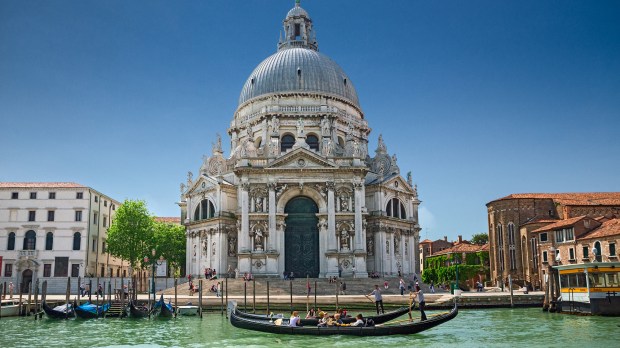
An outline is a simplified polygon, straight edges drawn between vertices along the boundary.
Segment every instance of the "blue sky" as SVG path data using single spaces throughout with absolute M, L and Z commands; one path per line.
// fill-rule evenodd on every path
M 362 1 L 306 0 L 301 3 L 313 19 L 320 50 L 341 64 L 358 91 L 361 105 L 372 129 L 370 148 L 372 154 L 382 133 L 390 153 L 396 153 L 403 175 L 411 170 L 420 192 L 422 237 L 433 239 L 487 232 L 486 202 L 511 193 L 552 192 L 620 191 L 620 30 L 619 1 Z M 178 216 L 178 189 L 188 170 L 196 172 L 219 131 L 228 154 L 227 128 L 235 110 L 242 85 L 256 65 L 275 51 L 282 21 L 294 0 L 185 1 L 37 1 L 0 0 L 0 181 L 74 181 L 92 187 L 121 201 L 127 198 L 146 200 L 152 213 L 162 216 Z

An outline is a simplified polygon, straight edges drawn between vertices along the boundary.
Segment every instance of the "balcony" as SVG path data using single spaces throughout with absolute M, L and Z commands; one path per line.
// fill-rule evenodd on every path
M 29 258 L 34 259 L 38 258 L 38 250 L 19 250 L 18 253 L 19 258 Z

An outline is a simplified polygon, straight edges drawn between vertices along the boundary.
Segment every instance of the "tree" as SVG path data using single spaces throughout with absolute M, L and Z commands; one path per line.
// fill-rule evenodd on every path
M 472 244 L 483 245 L 488 243 L 488 235 L 484 233 L 480 233 L 478 234 L 474 234 L 472 237 L 471 242 L 474 243 Z
M 171 269 L 178 269 L 185 263 L 186 253 L 186 239 L 184 226 L 169 223 L 159 222 L 154 222 L 154 248 L 157 252 L 157 255 L 162 257 L 168 261 L 168 264 Z
M 154 237 L 153 220 L 148 211 L 145 202 L 140 200 L 125 200 L 117 210 L 115 217 L 108 231 L 107 243 L 108 247 L 108 251 L 111 255 L 127 261 L 133 271 L 139 265 L 143 268 L 143 256 L 151 256 L 151 250 L 154 245 Z

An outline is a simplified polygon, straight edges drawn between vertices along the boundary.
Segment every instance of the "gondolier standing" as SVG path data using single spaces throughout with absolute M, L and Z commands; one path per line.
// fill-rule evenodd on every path
M 375 288 L 368 296 L 374 295 L 374 297 L 376 308 L 377 314 L 380 314 L 379 309 L 380 306 L 381 308 L 381 313 L 385 313 L 382 298 L 381 292 L 378 285 L 375 285 Z
M 420 285 L 416 285 L 416 290 L 415 295 L 417 298 L 419 303 L 419 307 L 421 315 L 421 319 L 422 321 L 427 320 L 427 318 L 424 311 L 425 307 L 425 300 L 423 292 L 419 286 Z

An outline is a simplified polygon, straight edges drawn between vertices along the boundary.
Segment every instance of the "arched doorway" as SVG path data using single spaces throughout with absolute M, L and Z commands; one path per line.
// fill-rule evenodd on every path
M 316 216 L 318 212 L 318 206 L 313 200 L 307 197 L 300 196 L 292 199 L 288 202 L 285 208 L 285 213 L 288 214 L 285 221 L 286 225 L 285 236 L 285 271 L 289 273 L 294 272 L 295 277 L 304 277 L 307 275 L 314 278 L 319 276 L 319 245 L 318 220 Z
M 28 293 L 29 287 L 32 282 L 32 277 L 33 273 L 31 269 L 27 269 L 22 272 L 22 274 L 21 293 Z

